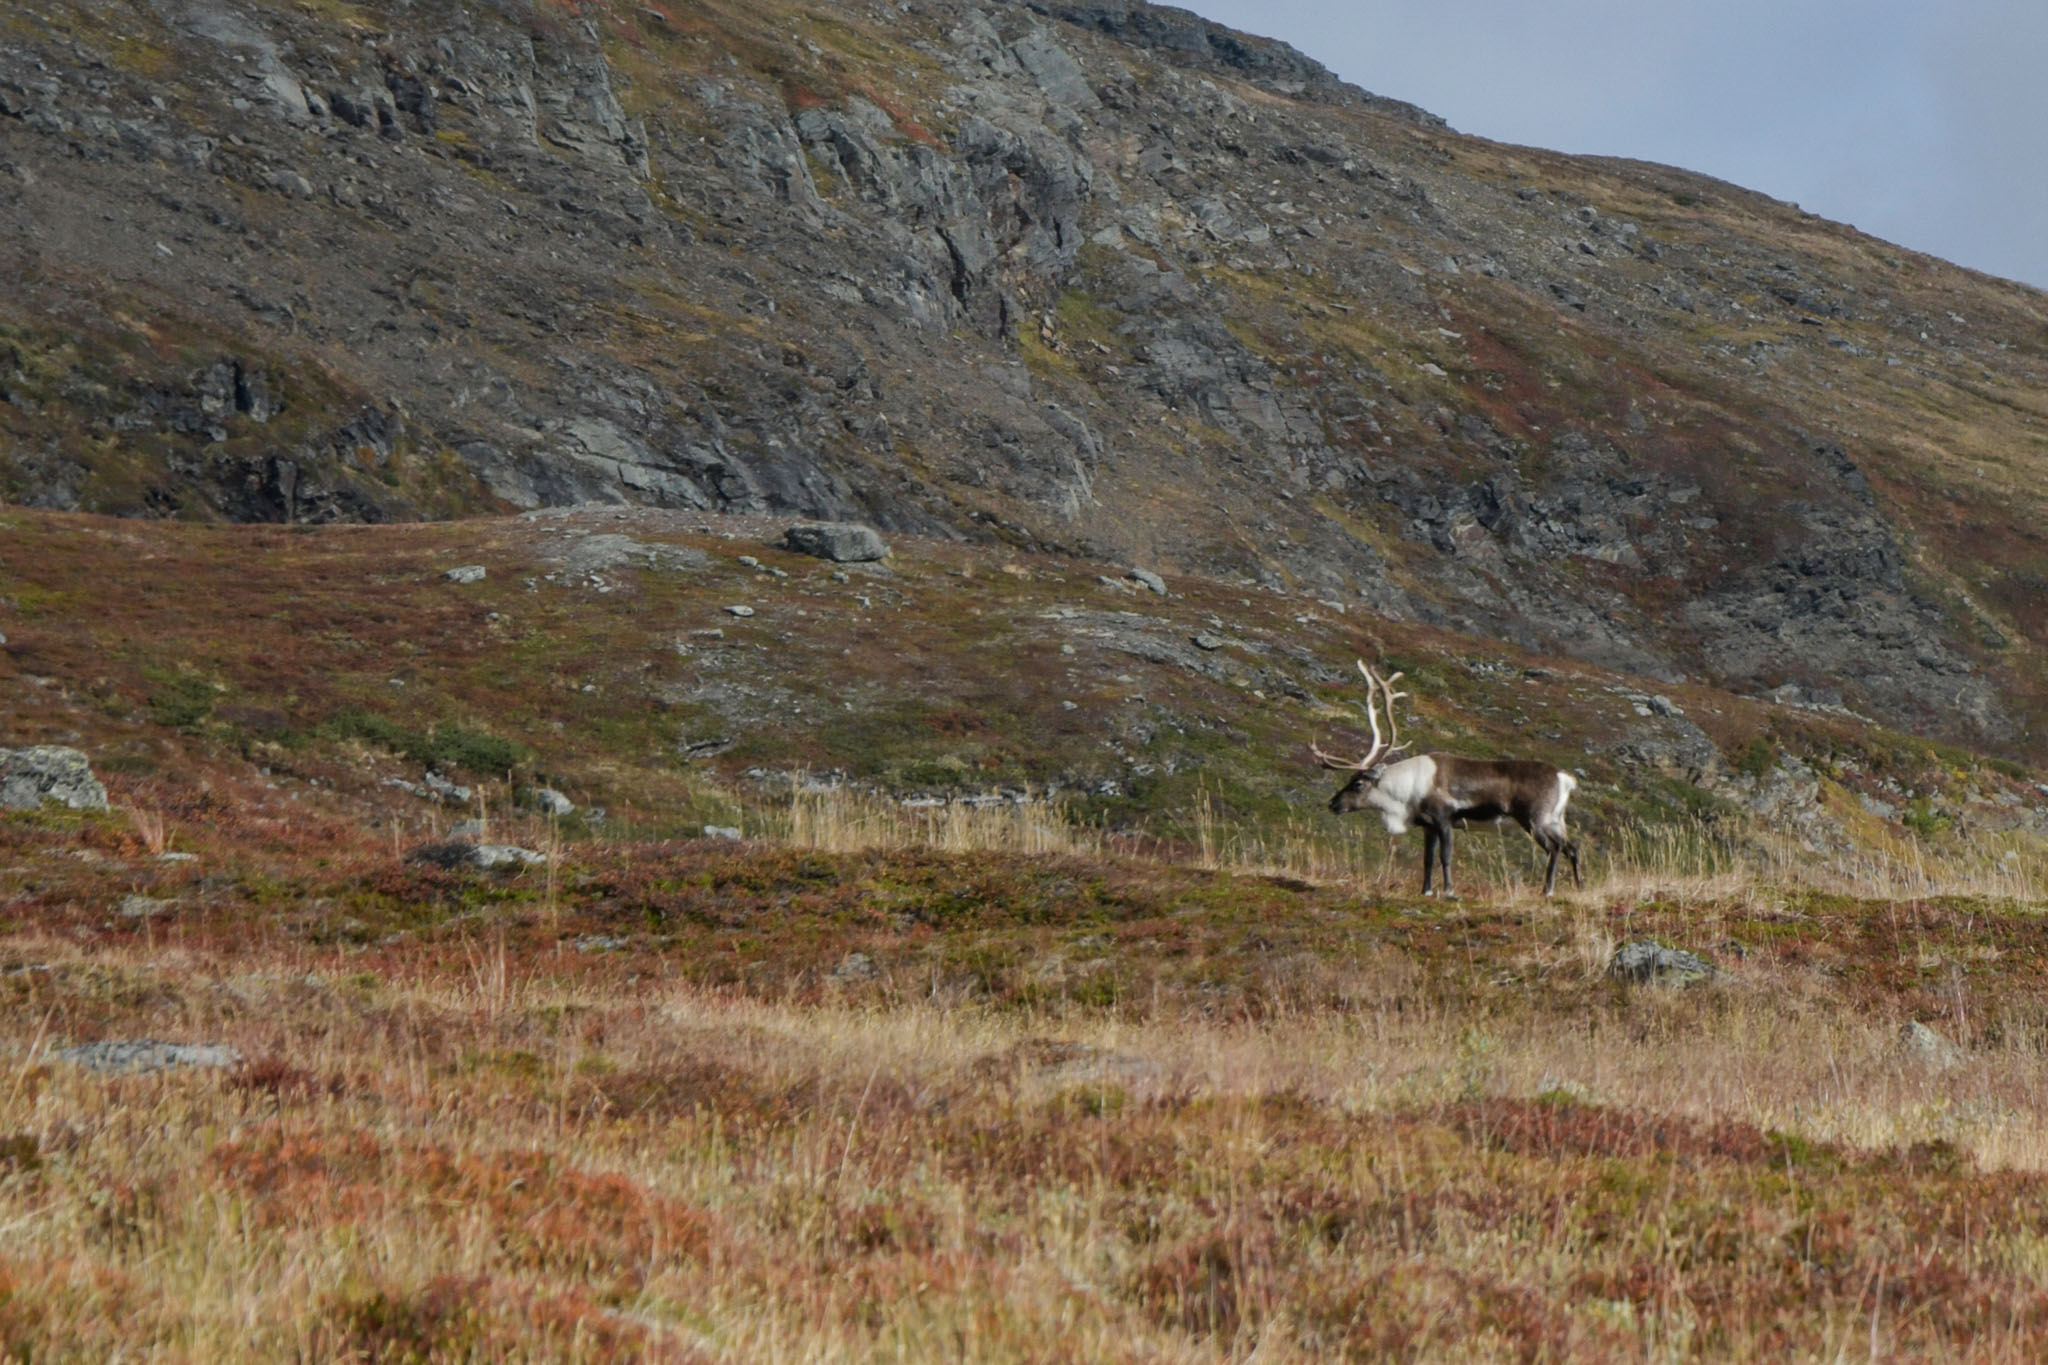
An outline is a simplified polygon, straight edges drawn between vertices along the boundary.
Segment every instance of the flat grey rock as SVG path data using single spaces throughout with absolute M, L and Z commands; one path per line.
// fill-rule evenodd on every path
M 240 1051 L 227 1044 L 183 1044 L 144 1039 L 140 1040 L 108 1040 L 59 1049 L 51 1054 L 55 1059 L 101 1073 L 141 1073 L 185 1067 L 223 1069 L 239 1065 L 242 1060 Z
M 449 569 L 442 575 L 446 580 L 459 584 L 469 584 L 483 581 L 487 576 L 486 567 L 479 565 L 468 565 Z
M 172 912 L 178 904 L 177 900 L 156 898 L 137 894 L 124 897 L 118 908 L 118 913 L 123 919 L 138 920 L 149 920 Z
M 1652 984 L 1682 986 L 1713 979 L 1719 972 L 1713 964 L 1693 953 L 1645 940 L 1636 940 L 1618 946 L 1610 960 L 1607 973 L 1616 980 L 1639 985 Z
M 474 843 L 452 840 L 419 846 L 407 853 L 406 861 L 410 863 L 425 863 L 451 870 L 470 869 L 489 871 L 520 868 L 546 863 L 546 854 L 511 845 Z
M 585 576 L 630 567 L 667 571 L 681 571 L 706 567 L 710 561 L 706 555 L 696 549 L 646 542 L 621 534 L 603 533 L 579 537 L 560 549 L 555 558 L 568 574 Z

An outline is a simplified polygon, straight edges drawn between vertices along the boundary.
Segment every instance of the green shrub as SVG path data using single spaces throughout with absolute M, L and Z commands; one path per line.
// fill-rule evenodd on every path
M 1951 816 L 1936 809 L 1929 797 L 1918 797 L 1910 802 L 1901 817 L 1901 823 L 1908 829 L 1924 837 L 1931 837 L 1949 828 L 1953 822 Z
M 193 672 L 145 669 L 145 678 L 152 685 L 146 702 L 152 719 L 161 725 L 189 732 L 198 728 L 211 713 L 218 697 L 218 691 L 213 682 Z

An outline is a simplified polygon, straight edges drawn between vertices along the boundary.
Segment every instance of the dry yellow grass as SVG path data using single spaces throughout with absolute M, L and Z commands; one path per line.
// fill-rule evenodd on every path
M 1378 1190 L 1399 1201 L 1564 1177 L 1394 1122 L 1478 1099 L 1574 1093 L 1584 1105 L 1788 1131 L 1855 1151 L 1951 1143 L 1989 1170 L 2048 1166 L 2048 1091 L 2033 1047 L 1992 1048 L 1943 1073 L 1913 1063 L 1880 1022 L 1787 1006 L 1788 981 L 1755 980 L 1717 1012 L 1669 995 L 1642 1005 L 1629 1032 L 1599 1034 L 1571 1022 L 1494 1032 L 1483 1019 L 1392 1007 L 1414 995 L 1398 966 L 1374 987 L 1389 1008 L 1238 1023 L 1036 1016 L 970 1007 L 791 1006 L 666 985 L 589 990 L 483 940 L 459 957 L 373 981 L 315 980 L 302 957 L 234 961 L 20 940 L 60 981 L 158 997 L 141 1015 L 154 1030 L 229 1039 L 279 1064 L 252 1083 L 193 1073 L 107 1079 L 49 1061 L 46 1036 L 12 1048 L 0 1118 L 14 1155 L 0 1189 L 7 1345 L 46 1358 L 206 1360 L 688 1358 L 753 1361 L 1322 1359 L 1338 1334 L 1314 1310 L 1327 1273 L 1382 1277 L 1416 1256 L 1452 1280 L 1558 1295 L 1562 1337 L 1601 1358 L 1822 1359 L 1843 1323 L 1868 1319 L 1844 1299 L 1798 1319 L 1814 1336 L 1784 1355 L 1702 1298 L 1622 1308 L 1572 1286 L 1637 1251 L 1558 1204 L 1549 1224 L 1444 1212 L 1415 1237 L 1357 1235 L 1272 1259 L 1222 1317 L 1147 1290 L 1165 1244 L 1272 1215 L 1275 1190 Z M 1407 1303 L 1406 1359 L 1530 1360 L 1529 1336 L 1448 1290 Z M 1981 1226 L 1969 1254 L 2040 1286 L 2048 1268 L 2036 1227 Z M 1991 1332 L 1972 1358 L 2021 1359 Z M 1650 1161 L 1643 1174 L 1666 1184 L 1695 1179 Z M 1750 1217 L 1797 1222 L 1763 1198 Z M 1710 1326 L 1726 1349 L 1697 1350 Z M 1564 1195 L 1532 1188 L 1532 1209 Z
M 771 814 L 761 832 L 797 847 L 836 852 L 925 848 L 957 853 L 986 852 L 1083 856 L 1142 856 L 1199 868 L 1400 892 L 1419 879 L 1419 841 L 1413 836 L 1384 836 L 1377 825 L 1357 820 L 1340 825 L 1293 823 L 1277 830 L 1220 821 L 1205 802 L 1186 813 L 1191 837 L 1178 843 L 1136 840 L 1072 822 L 1058 800 L 1002 804 L 916 803 L 845 788 L 808 788 L 801 781 L 787 808 Z M 2048 845 L 2021 832 L 1931 844 L 1881 831 L 1856 846 L 1822 850 L 1761 824 L 1683 822 L 1625 827 L 1607 846 L 1588 850 L 1586 898 L 1677 896 L 1690 899 L 1767 901 L 1793 888 L 1879 901 L 1964 896 L 2012 903 L 2039 904 L 2048 876 Z M 1541 887 L 1544 857 L 1520 829 L 1505 821 L 1471 828 L 1458 837 L 1454 870 L 1461 894 L 1518 899 Z M 1573 895 L 1568 869 L 1560 868 L 1560 894 Z

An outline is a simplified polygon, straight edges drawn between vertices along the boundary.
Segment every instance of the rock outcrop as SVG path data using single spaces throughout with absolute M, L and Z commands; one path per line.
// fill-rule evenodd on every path
M 52 801 L 73 810 L 107 810 L 107 792 L 92 770 L 87 756 L 75 749 L 57 746 L 33 746 L 19 749 L 0 749 L 0 810 L 32 810 Z

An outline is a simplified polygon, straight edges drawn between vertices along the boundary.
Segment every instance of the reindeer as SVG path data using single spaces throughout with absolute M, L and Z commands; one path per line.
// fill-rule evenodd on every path
M 1368 684 L 1367 713 L 1373 736 L 1372 748 L 1357 761 L 1336 758 L 1311 744 L 1309 748 L 1324 768 L 1356 774 L 1330 800 L 1329 809 L 1338 815 L 1369 808 L 1379 812 L 1389 833 L 1401 834 L 1418 823 L 1424 831 L 1423 896 L 1432 896 L 1432 866 L 1440 864 L 1444 898 L 1456 898 L 1451 885 L 1452 830 L 1470 821 L 1512 817 L 1549 856 L 1543 894 L 1553 896 L 1560 854 L 1569 860 L 1575 883 L 1582 889 L 1577 842 L 1567 837 L 1564 809 L 1577 784 L 1573 775 L 1542 763 L 1519 760 L 1486 760 L 1436 753 L 1415 756 L 1389 764 L 1387 760 L 1408 746 L 1399 742 L 1393 702 L 1410 694 L 1392 690 L 1401 672 L 1382 678 L 1360 660 L 1357 665 Z M 1389 733 L 1382 739 L 1374 697 L 1383 699 Z

